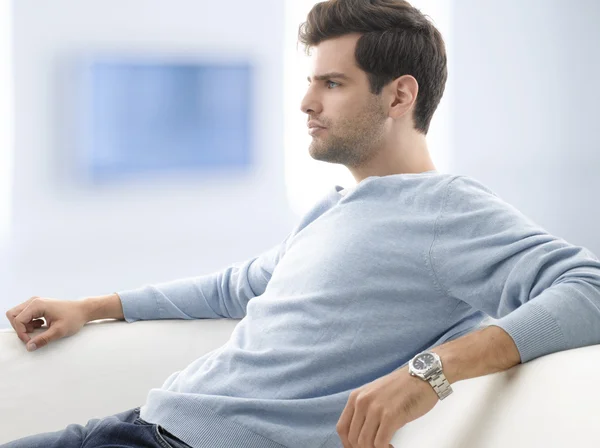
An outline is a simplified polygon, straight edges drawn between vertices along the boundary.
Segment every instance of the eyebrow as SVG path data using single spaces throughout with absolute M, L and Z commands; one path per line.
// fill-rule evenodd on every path
M 326 80 L 334 78 L 338 79 L 349 80 L 350 78 L 344 74 L 339 72 L 330 72 L 322 75 L 318 75 L 314 77 L 314 79 L 319 81 Z M 310 76 L 307 76 L 307 82 L 311 82 Z

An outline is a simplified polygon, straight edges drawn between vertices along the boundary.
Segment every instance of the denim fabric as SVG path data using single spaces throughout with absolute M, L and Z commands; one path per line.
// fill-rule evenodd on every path
M 121 447 L 125 446 L 133 448 L 190 448 L 189 446 L 175 437 L 159 425 L 146 422 L 139 417 L 140 408 L 137 407 L 126 411 L 100 419 L 92 419 L 84 426 L 77 424 L 68 425 L 65 429 L 54 432 L 50 432 L 29 436 L 1 445 L 0 448 L 66 448 Z

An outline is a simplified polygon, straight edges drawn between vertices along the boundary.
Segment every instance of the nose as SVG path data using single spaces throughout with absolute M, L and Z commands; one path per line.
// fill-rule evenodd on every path
M 313 90 L 309 87 L 304 97 L 301 102 L 301 111 L 305 113 L 305 114 L 319 116 L 322 111 L 322 105 Z

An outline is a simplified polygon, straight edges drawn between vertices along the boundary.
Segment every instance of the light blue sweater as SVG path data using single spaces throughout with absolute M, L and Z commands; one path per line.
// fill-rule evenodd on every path
M 194 448 L 342 448 L 336 427 L 351 391 L 405 365 L 415 354 L 474 330 L 487 314 L 515 340 L 523 362 L 558 351 L 600 343 L 600 262 L 591 252 L 551 235 L 473 178 L 430 172 L 368 177 L 343 195 L 337 185 L 306 214 L 282 243 L 259 256 L 216 273 L 120 292 L 126 321 L 158 319 L 242 318 L 225 345 L 199 358 L 183 370 L 172 374 L 160 389 L 152 389 L 141 409 L 141 419 L 159 424 Z

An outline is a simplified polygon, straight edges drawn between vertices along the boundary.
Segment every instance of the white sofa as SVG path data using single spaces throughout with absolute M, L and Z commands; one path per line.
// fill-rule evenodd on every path
M 90 418 L 100 418 L 142 405 L 149 389 L 159 387 L 172 372 L 180 370 L 203 354 L 222 345 L 240 320 L 206 319 L 189 321 L 183 320 L 140 321 L 132 323 L 110 320 L 90 322 L 77 334 L 30 353 L 12 330 L 0 330 L 0 444 L 32 434 L 62 429 L 71 423 L 85 424 Z M 515 367 L 507 371 L 453 384 L 454 394 L 436 406 L 430 413 L 398 430 L 392 441 L 394 447 L 478 448 L 555 447 L 570 447 L 584 444 L 590 447 L 600 447 L 600 345 L 552 354 Z

